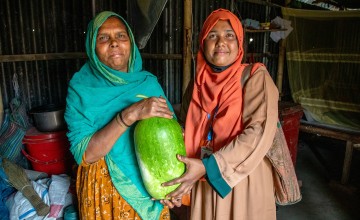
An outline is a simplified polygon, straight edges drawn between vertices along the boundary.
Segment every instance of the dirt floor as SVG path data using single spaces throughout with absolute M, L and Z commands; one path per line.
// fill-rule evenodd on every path
M 318 220 L 351 220 L 360 219 L 360 151 L 354 150 L 351 167 L 351 171 L 348 183 L 344 185 L 340 183 L 342 172 L 345 149 L 345 142 L 329 138 L 320 137 L 315 135 L 304 134 L 300 134 L 298 148 L 298 153 L 296 167 L 298 178 L 302 183 L 301 191 L 303 197 L 302 201 L 297 204 L 285 207 L 279 207 L 277 215 L 277 220 L 301 220 L 305 219 Z

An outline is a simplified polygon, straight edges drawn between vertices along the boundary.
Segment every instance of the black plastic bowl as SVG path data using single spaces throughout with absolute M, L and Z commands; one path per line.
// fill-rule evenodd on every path
M 31 109 L 29 113 L 32 117 L 34 121 L 35 126 L 39 131 L 44 132 L 49 132 L 65 130 L 67 129 L 67 126 L 64 118 L 65 106 L 52 104 L 48 104 L 48 105 L 39 106 Z

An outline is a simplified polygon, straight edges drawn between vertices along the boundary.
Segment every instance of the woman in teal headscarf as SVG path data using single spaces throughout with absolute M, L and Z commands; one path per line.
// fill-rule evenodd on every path
M 69 130 L 67 135 L 71 144 L 71 151 L 76 161 L 79 165 L 76 184 L 80 216 L 84 219 L 117 219 L 141 217 L 143 219 L 170 219 L 169 210 L 158 201 L 152 201 L 142 182 L 134 151 L 133 134 L 135 122 L 139 120 L 155 116 L 169 118 L 173 118 L 173 110 L 165 97 L 164 93 L 155 76 L 142 69 L 142 60 L 130 28 L 125 20 L 114 12 L 100 12 L 89 24 L 86 40 L 86 50 L 88 59 L 79 72 L 75 73 L 69 84 L 65 117 Z M 176 204 L 166 200 L 163 204 Z

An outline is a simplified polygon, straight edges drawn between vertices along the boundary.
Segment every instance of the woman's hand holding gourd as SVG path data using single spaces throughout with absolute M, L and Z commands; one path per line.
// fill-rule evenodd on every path
M 174 191 L 167 195 L 167 198 L 180 198 L 180 202 L 183 195 L 190 194 L 191 190 L 196 182 L 206 174 L 206 172 L 205 167 L 200 159 L 190 158 L 181 155 L 177 155 L 178 160 L 186 164 L 186 172 L 181 176 L 180 177 L 170 181 L 162 184 L 164 186 L 169 186 L 173 185 L 178 184 L 180 183 L 179 187 Z
M 126 124 L 130 125 L 139 120 L 157 116 L 158 117 L 162 117 L 171 119 L 173 116 L 173 114 L 168 107 L 166 100 L 162 97 L 149 97 L 151 98 L 146 98 L 140 101 L 133 104 L 122 111 L 122 115 L 123 119 Z

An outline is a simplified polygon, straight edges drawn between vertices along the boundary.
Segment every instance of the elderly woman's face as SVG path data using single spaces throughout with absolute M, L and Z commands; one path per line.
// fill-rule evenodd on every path
M 214 65 L 219 66 L 228 66 L 234 62 L 238 54 L 239 49 L 238 44 L 237 38 L 235 33 L 229 22 L 225 20 L 219 20 L 206 37 L 204 41 L 204 54 L 207 61 Z
M 99 29 L 96 39 L 96 53 L 100 61 L 109 67 L 113 69 L 118 70 L 124 72 L 128 72 L 128 63 L 130 55 L 131 47 L 130 39 L 127 30 L 126 26 L 121 22 L 119 18 L 115 17 L 110 17 L 105 21 Z

